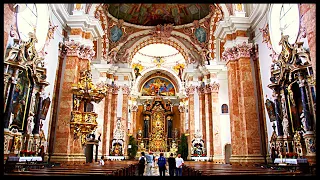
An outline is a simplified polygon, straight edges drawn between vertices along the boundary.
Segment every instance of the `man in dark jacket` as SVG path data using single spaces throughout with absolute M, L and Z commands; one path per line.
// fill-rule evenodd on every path
M 145 168 L 146 161 L 145 154 L 144 152 L 141 152 L 141 155 L 139 159 L 138 166 L 138 174 L 139 176 L 143 176 Z
M 169 170 L 169 174 L 170 176 L 174 176 L 174 172 L 176 165 L 175 158 L 173 157 L 173 153 L 171 153 L 168 159 Z
M 160 157 L 158 158 L 158 162 L 159 172 L 160 176 L 165 176 L 166 164 L 166 158 L 165 158 L 163 153 L 160 153 Z

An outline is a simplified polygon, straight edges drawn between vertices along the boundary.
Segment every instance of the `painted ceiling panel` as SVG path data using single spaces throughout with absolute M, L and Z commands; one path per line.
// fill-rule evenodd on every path
M 193 22 L 195 20 L 199 20 L 207 16 L 210 12 L 209 4 L 149 4 L 138 3 L 134 4 L 110 4 L 107 11 L 113 16 L 118 19 L 122 19 L 126 22 L 133 24 L 141 25 L 146 26 L 155 26 L 159 24 L 173 24 L 174 26 L 186 24 Z

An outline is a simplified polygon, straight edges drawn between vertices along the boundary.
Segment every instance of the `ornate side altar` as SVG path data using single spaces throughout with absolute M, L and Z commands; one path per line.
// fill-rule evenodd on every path
M 273 123 L 274 131 L 270 142 L 270 146 L 272 159 L 278 158 L 280 155 L 285 156 L 294 153 L 308 158 L 308 161 L 315 161 L 316 153 L 316 130 L 315 126 L 316 118 L 316 93 L 315 78 L 311 64 L 310 55 L 307 49 L 303 48 L 303 42 L 295 42 L 294 44 L 290 44 L 288 40 L 289 36 L 285 35 L 281 39 L 279 43 L 282 47 L 282 50 L 277 59 L 273 59 L 273 63 L 270 70 L 271 74 L 269 88 L 273 90 L 273 101 L 271 109 L 268 107 L 270 103 L 266 102 L 266 104 L 271 123 Z M 267 101 L 271 101 L 268 98 Z
M 3 111 L 4 135 L 4 156 L 5 160 L 9 155 L 36 155 L 41 154 L 46 147 L 46 143 L 42 127 L 42 121 L 46 119 L 46 115 L 51 102 L 49 98 L 45 98 L 46 94 L 44 92 L 45 87 L 50 84 L 46 81 L 47 71 L 44 67 L 44 58 L 39 55 L 35 48 L 35 44 L 37 39 L 34 33 L 29 33 L 29 41 L 19 41 L 19 39 L 14 39 L 14 43 L 6 49 L 4 64 L 4 107 Z
M 204 145 L 204 140 L 202 138 L 202 134 L 198 129 L 197 131 L 194 135 L 194 139 L 192 140 L 191 151 L 192 156 L 191 159 L 193 160 L 200 161 L 204 161 L 208 160 L 208 157 L 206 155 L 206 151 Z
M 114 136 L 112 142 L 112 147 L 110 151 L 110 156 L 107 157 L 107 159 L 115 160 L 120 160 L 124 159 L 124 154 L 123 150 L 124 140 L 125 133 L 123 125 L 121 125 L 121 120 L 122 119 L 118 118 L 116 124 L 116 128 L 114 132 Z

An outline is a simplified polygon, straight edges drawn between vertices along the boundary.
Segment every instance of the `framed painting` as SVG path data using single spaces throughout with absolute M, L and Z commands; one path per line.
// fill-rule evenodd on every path
M 265 105 L 269 116 L 270 122 L 276 121 L 275 106 L 274 102 L 270 101 L 272 100 L 266 99 Z
M 21 131 L 24 129 L 24 124 L 25 120 L 28 116 L 27 112 L 26 112 L 28 108 L 27 108 L 30 103 L 29 102 L 30 97 L 29 99 L 30 90 L 33 89 L 29 86 L 31 86 L 30 81 L 28 77 L 28 73 L 26 71 L 22 70 L 19 73 L 16 86 L 14 87 L 12 99 L 12 107 L 11 105 L 12 111 L 12 116 L 10 120 L 11 127 L 14 127 Z

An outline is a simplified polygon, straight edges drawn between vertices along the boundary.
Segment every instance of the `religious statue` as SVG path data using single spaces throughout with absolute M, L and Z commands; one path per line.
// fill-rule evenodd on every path
M 117 62 L 116 56 L 118 52 L 118 49 L 116 48 L 114 48 L 110 50 L 107 57 L 107 63 L 110 64 Z
M 303 128 L 303 129 L 305 132 L 309 130 L 306 119 L 303 111 L 302 114 L 300 116 Z
M 138 67 L 135 67 L 134 70 L 135 76 L 137 79 L 139 75 L 140 77 L 141 73 L 138 71 L 140 71 Z
M 178 132 L 177 128 L 175 128 L 174 133 L 174 138 L 177 139 L 178 137 Z
M 150 111 L 151 109 L 151 105 L 149 100 L 147 100 L 145 104 L 146 104 L 146 111 Z
M 27 134 L 30 134 L 28 135 L 32 134 L 32 132 L 34 128 L 35 123 L 34 122 L 34 116 L 33 112 L 28 113 L 30 114 L 28 118 L 27 119 Z
M 201 54 L 202 61 L 201 62 L 202 66 L 203 64 L 204 66 L 207 61 L 207 65 L 210 65 L 210 61 L 208 60 L 210 60 L 210 56 L 208 55 L 210 55 L 210 51 L 206 49 L 202 49 L 200 54 Z
M 168 138 L 172 138 L 172 118 L 169 114 L 169 116 L 167 116 L 168 130 Z
M 150 117 L 149 116 L 145 116 L 144 123 L 144 132 L 143 136 L 144 138 L 148 138 L 149 125 L 149 121 Z
M 175 141 L 172 141 L 172 146 L 171 144 L 170 153 L 171 151 L 174 155 L 175 156 L 178 149 L 176 144 Z
M 145 148 L 145 146 L 143 140 L 141 142 L 140 141 L 139 150 L 144 150 Z
M 142 131 L 143 130 L 139 129 L 138 134 L 138 139 L 141 139 L 142 137 Z
M 74 110 L 77 111 L 79 110 L 80 102 L 80 100 L 76 98 L 74 98 Z
M 240 4 L 236 4 L 236 9 L 238 12 L 242 12 L 243 11 L 242 8 L 242 4 L 238 3 Z
M 284 116 L 282 123 L 284 135 L 285 137 L 289 137 L 290 136 L 289 131 L 289 119 L 288 121 L 287 116 Z
M 170 98 L 167 102 L 165 107 L 166 111 L 172 111 L 172 104 L 170 100 Z

